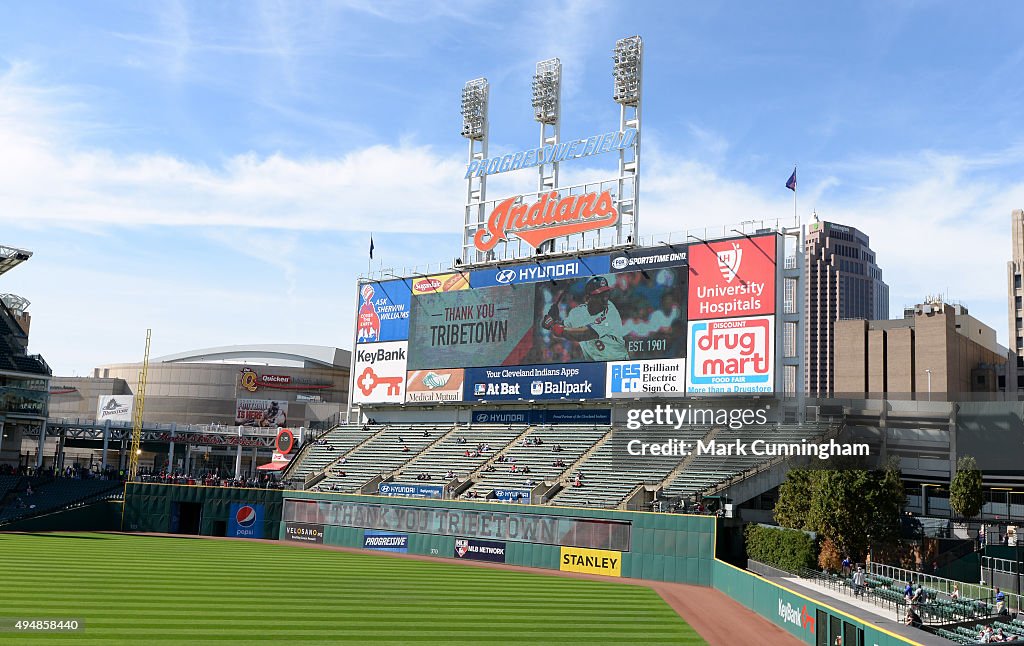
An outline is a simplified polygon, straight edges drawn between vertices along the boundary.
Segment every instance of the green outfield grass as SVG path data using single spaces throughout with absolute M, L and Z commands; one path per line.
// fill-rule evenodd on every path
M 85 630 L 77 634 L 49 635 L 0 632 L 1 644 L 210 644 L 264 642 L 300 646 L 329 643 L 386 644 L 426 643 L 575 644 L 702 644 L 704 640 L 649 588 L 637 586 L 390 557 L 385 555 L 345 553 L 280 544 L 195 539 L 64 533 L 60 534 L 0 534 L 0 615 L 6 623 L 16 618 L 74 618 L 84 621 Z

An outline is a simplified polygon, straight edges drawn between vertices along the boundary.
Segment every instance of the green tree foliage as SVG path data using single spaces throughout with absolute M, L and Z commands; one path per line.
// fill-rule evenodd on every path
M 866 555 L 870 544 L 890 544 L 899 540 L 901 509 L 905 501 L 905 494 L 898 465 L 893 461 L 882 470 L 870 471 L 860 468 L 814 469 L 791 470 L 781 488 L 775 510 L 775 520 L 782 526 L 816 532 L 827 540 L 832 549 L 860 560 Z
M 746 547 L 749 558 L 786 571 L 795 572 L 814 566 L 816 550 L 813 539 L 806 532 L 787 529 L 762 526 L 755 524 L 750 524 L 745 531 Z
M 983 505 L 982 484 L 982 475 L 977 466 L 976 460 L 971 456 L 964 456 L 958 459 L 956 472 L 950 486 L 950 507 L 959 517 L 970 518 L 979 514 Z

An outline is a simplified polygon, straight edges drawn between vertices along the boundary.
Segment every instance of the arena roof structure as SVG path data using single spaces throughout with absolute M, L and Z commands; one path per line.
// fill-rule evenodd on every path
M 7 246 L 0 245 L 0 276 L 28 259 L 32 257 L 32 252 Z
M 350 351 L 329 346 L 323 346 L 300 344 L 256 344 L 254 345 L 231 345 L 193 350 L 154 358 L 152 363 L 265 363 L 269 365 L 307 368 L 317 366 L 339 368 L 348 368 L 350 364 Z

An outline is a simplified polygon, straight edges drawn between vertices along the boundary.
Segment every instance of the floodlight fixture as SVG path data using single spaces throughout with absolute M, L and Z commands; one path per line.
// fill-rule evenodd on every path
M 635 107 L 639 105 L 641 93 L 642 59 L 643 48 L 641 36 L 637 35 L 617 40 L 613 52 L 613 73 L 614 81 L 613 100 L 622 105 Z
M 558 122 L 560 111 L 561 64 L 559 58 L 551 58 L 537 63 L 532 82 L 532 105 L 534 110 L 535 120 L 543 124 L 554 124 Z
M 461 107 L 461 113 L 463 121 L 461 136 L 471 140 L 482 140 L 486 137 L 487 129 L 487 121 L 489 84 L 486 78 L 479 78 L 467 82 L 462 90 Z

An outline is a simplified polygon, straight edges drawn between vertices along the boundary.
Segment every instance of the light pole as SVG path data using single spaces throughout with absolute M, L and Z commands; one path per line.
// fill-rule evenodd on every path
M 925 371 L 927 374 L 928 401 L 931 402 L 931 377 L 932 373 L 931 369 L 926 369 Z

